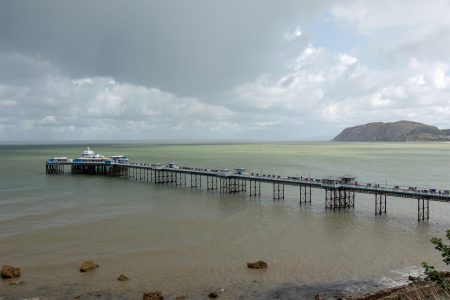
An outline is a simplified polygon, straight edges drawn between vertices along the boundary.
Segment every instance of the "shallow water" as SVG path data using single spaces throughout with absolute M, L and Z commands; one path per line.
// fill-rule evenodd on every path
M 75 175 L 45 175 L 45 160 L 51 156 L 77 157 L 86 145 L 55 145 L 50 146 L 0 146 L 0 263 L 20 266 L 23 271 L 22 286 L 0 285 L 0 296 L 7 298 L 30 297 L 71 298 L 75 295 L 98 291 L 108 298 L 131 299 L 141 297 L 143 291 L 158 288 L 171 297 L 183 292 L 195 298 L 204 298 L 210 290 L 225 289 L 220 298 L 307 298 L 321 291 L 329 294 L 361 292 L 381 286 L 390 286 L 405 282 L 409 273 L 420 273 L 420 263 L 425 260 L 440 266 L 440 257 L 429 241 L 432 236 L 442 236 L 449 225 L 450 204 L 431 202 L 430 220 L 420 224 L 416 222 L 417 204 L 416 200 L 388 198 L 388 215 L 374 216 L 374 196 L 357 194 L 355 209 L 336 211 L 324 210 L 324 191 L 312 190 L 312 204 L 299 205 L 297 188 L 287 187 L 285 201 L 272 201 L 272 186 L 264 185 L 261 197 L 251 198 L 244 194 L 222 195 L 215 191 L 206 191 L 204 181 L 202 189 L 136 182 L 123 178 L 110 178 Z M 294 176 L 326 177 L 352 173 L 361 181 L 433 188 L 450 188 L 450 144 L 301 143 L 295 144 L 205 145 L 91 145 L 94 150 L 104 154 L 127 154 L 133 162 L 176 162 L 180 165 L 213 168 L 246 167 L 256 172 Z M 78 269 L 81 262 L 90 258 L 100 264 L 100 268 L 91 274 L 79 274 Z M 268 271 L 247 270 L 245 262 L 264 258 L 269 264 Z M 124 284 L 114 280 L 122 272 L 132 279 Z

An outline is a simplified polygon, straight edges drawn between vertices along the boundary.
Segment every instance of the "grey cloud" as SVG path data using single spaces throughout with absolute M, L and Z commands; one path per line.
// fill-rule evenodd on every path
M 50 63 L 44 60 L 40 59 L 34 59 L 33 57 L 16 53 L 8 53 L 0 52 L 0 83 L 4 83 L 13 84 L 19 82 L 23 83 L 29 80 L 32 80 L 39 76 L 46 73 L 54 73 L 59 72 Z M 0 42 L 1 45 L 1 39 Z
M 303 21 L 320 12 L 324 2 L 312 1 L 237 1 L 210 1 L 206 0 L 188 1 L 83 1 L 45 1 L 2 1 L 0 5 L 0 47 L 5 51 L 12 51 L 32 55 L 38 55 L 55 63 L 65 72 L 74 77 L 95 76 L 112 77 L 122 81 L 156 87 L 184 96 L 210 95 L 227 89 L 240 82 L 254 78 L 265 70 L 280 67 L 280 54 L 290 50 L 283 37 L 286 29 L 293 30 Z

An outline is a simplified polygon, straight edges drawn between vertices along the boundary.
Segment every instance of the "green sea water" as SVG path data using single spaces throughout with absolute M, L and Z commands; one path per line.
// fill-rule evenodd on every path
M 420 272 L 420 263 L 425 260 L 441 266 L 439 256 L 429 241 L 432 236 L 442 236 L 450 224 L 450 204 L 434 202 L 430 206 L 430 221 L 417 223 L 417 201 L 410 199 L 388 198 L 386 215 L 374 216 L 374 196 L 357 194 L 355 208 L 337 211 L 325 210 L 323 190 L 312 190 L 312 204 L 299 205 L 297 188 L 287 186 L 285 201 L 272 201 L 272 186 L 263 184 L 261 197 L 250 197 L 245 193 L 228 195 L 206 190 L 206 181 L 201 189 L 138 182 L 122 178 L 75 175 L 45 175 L 45 160 L 53 156 L 78 157 L 87 145 L 36 145 L 0 146 L 0 263 L 21 266 L 23 285 L 11 286 L 1 281 L 0 298 L 13 299 L 28 297 L 71 298 L 77 295 L 93 296 L 95 291 L 107 298 L 128 299 L 140 298 L 144 290 L 161 289 L 169 298 L 179 294 L 187 294 L 192 298 L 204 299 L 210 290 L 222 290 L 221 299 L 266 299 L 280 295 L 284 298 L 307 298 L 316 293 L 356 293 L 384 286 L 390 286 L 405 282 L 408 274 Z M 89 146 L 101 154 L 125 154 L 134 162 L 175 162 L 179 165 L 207 168 L 225 168 L 244 167 L 258 173 L 321 178 L 346 174 L 357 176 L 359 182 L 450 189 L 450 143 L 293 143 L 288 144 L 159 145 L 139 144 L 98 144 Z M 79 264 L 88 258 L 100 264 L 99 270 L 89 274 L 78 273 Z M 245 262 L 264 258 L 270 265 L 267 271 L 247 270 Z M 121 272 L 132 279 L 124 284 L 115 280 Z

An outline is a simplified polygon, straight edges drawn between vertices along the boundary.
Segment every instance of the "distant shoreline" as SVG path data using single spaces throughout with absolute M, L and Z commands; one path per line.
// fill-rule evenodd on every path
M 293 144 L 316 143 L 329 143 L 330 139 L 322 139 L 318 140 L 254 140 L 104 140 L 106 141 L 98 140 L 60 141 L 0 141 L 0 146 L 7 145 L 44 145 L 42 146 L 51 145 L 87 145 L 85 144 L 94 145 L 121 145 L 126 144 L 147 145 L 231 145 L 235 144 L 239 145 L 252 144 Z
M 160 141 L 134 141 L 132 140 L 128 141 L 80 141 L 36 142 L 29 141 L 27 142 L 0 142 L 0 147 L 21 146 L 71 146 L 102 145 L 106 146 L 123 145 L 138 145 L 161 146 L 184 146 L 219 145 L 293 145 L 322 144 L 327 145 L 334 144 L 338 145 L 347 144 L 449 144 L 450 141 L 337 141 L 333 140 L 293 141 L 212 141 L 193 141 L 191 142 L 187 141 L 183 142 L 179 141 L 168 142 Z

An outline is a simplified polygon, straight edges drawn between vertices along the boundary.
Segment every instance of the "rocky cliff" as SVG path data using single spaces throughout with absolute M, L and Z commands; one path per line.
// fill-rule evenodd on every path
M 450 129 L 441 130 L 434 126 L 432 126 L 421 123 L 409 121 L 399 121 L 390 123 L 377 122 L 351 127 L 345 129 L 332 140 L 335 141 L 394 141 L 398 142 L 409 141 L 450 141 Z

